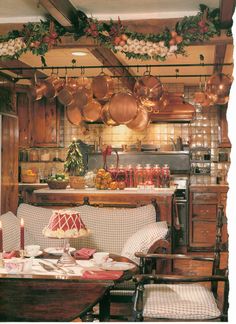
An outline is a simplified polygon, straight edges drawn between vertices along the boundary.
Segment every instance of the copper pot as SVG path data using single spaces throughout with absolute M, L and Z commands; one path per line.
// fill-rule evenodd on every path
M 134 94 L 139 101 L 144 105 L 148 107 L 153 107 L 158 101 L 162 95 L 163 91 L 163 87 L 160 81 L 156 76 L 148 75 L 144 75 L 144 76 L 137 80 L 134 86 Z
M 48 98 L 53 98 L 57 96 L 57 95 L 62 89 L 64 85 L 64 80 L 60 79 L 58 75 L 54 74 L 51 75 L 51 76 L 46 79 L 45 80 L 46 86 L 46 90 L 44 94 L 45 97 Z
M 126 124 L 130 122 L 136 117 L 138 110 L 138 104 L 133 94 L 132 94 L 128 92 L 120 92 L 115 94 L 114 94 L 110 100 L 109 111 L 111 117 L 116 123 L 121 124 Z
M 98 120 L 101 116 L 101 113 L 102 107 L 100 103 L 94 99 L 90 100 L 87 105 L 82 108 L 82 112 L 83 118 L 85 121 L 94 122 Z
M 64 105 L 66 106 L 71 105 L 74 100 L 74 94 L 76 90 L 76 83 L 74 79 L 68 78 L 66 77 L 65 85 L 64 86 L 60 92 L 59 92 L 57 96 L 59 101 Z
M 137 115 L 136 116 L 132 121 L 125 125 L 129 128 L 136 131 L 141 131 L 145 130 L 150 122 L 149 114 L 148 113 L 144 106 L 139 106 Z
M 207 95 L 208 95 L 211 100 L 216 104 L 223 105 L 227 103 L 229 99 L 229 94 L 232 82 L 232 79 L 230 78 L 226 75 L 222 73 L 215 73 L 215 74 L 211 76 L 207 83 L 206 88 Z
M 75 92 L 74 96 L 73 94 L 73 99 L 76 104 L 82 109 L 83 109 L 83 107 L 87 105 L 92 99 L 93 98 L 93 94 L 91 88 L 81 87 Z
M 44 81 L 38 81 L 37 79 L 36 72 L 34 75 L 34 80 L 30 87 L 30 91 L 32 96 L 32 99 L 36 101 L 36 100 L 40 100 L 44 95 L 46 89 L 46 85 Z
M 90 79 L 86 77 L 79 77 L 77 80 L 77 85 L 78 89 L 82 88 L 91 89 L 91 79 Z
M 82 120 L 82 115 L 79 107 L 73 104 L 69 105 L 68 105 L 66 109 L 66 115 L 69 122 L 76 126 L 80 125 L 80 124 Z
M 93 77 L 91 88 L 92 86 L 92 90 L 95 97 L 100 100 L 107 100 L 111 97 L 114 92 L 114 84 L 113 80 L 110 76 L 106 75 L 103 73 L 102 73 L 94 78 Z
M 119 124 L 112 119 L 109 112 L 109 107 L 110 103 L 109 102 L 105 104 L 102 108 L 101 114 L 101 118 L 104 124 L 106 124 L 108 126 L 118 126 Z

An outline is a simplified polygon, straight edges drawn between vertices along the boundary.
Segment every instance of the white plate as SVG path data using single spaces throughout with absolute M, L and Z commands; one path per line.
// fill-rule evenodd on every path
M 49 254 L 55 255 L 59 256 L 57 255 L 61 255 L 63 254 L 63 250 L 65 249 L 58 247 L 59 248 L 55 247 L 48 247 L 50 248 L 45 248 L 44 251 L 45 252 Z M 69 250 L 70 253 L 75 251 L 76 249 L 72 247 L 70 247 Z
M 131 263 L 125 262 L 107 262 L 109 263 L 105 263 L 100 267 L 104 270 L 129 270 L 135 267 L 135 265 Z
M 33 256 L 36 257 L 42 255 L 43 251 L 40 251 L 36 254 L 38 255 Z M 33 257 L 31 256 L 26 253 L 23 255 L 28 258 L 29 257 Z

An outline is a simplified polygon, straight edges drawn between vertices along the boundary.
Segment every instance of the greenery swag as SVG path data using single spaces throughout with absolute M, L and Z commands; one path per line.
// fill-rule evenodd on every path
M 211 10 L 205 5 L 201 3 L 199 13 L 195 16 L 185 17 L 177 23 L 174 30 L 165 27 L 162 33 L 156 34 L 143 34 L 130 31 L 121 23 L 120 19 L 115 23 L 112 19 L 108 22 L 101 22 L 96 19 L 89 18 L 82 12 L 78 10 L 77 17 L 74 22 L 74 30 L 73 34 L 75 39 L 85 36 L 93 38 L 103 45 L 109 48 L 115 52 L 122 52 L 129 58 L 134 58 L 142 60 L 154 59 L 158 61 L 165 61 L 169 55 L 186 55 L 185 47 L 194 42 L 205 41 L 221 33 L 220 18 L 220 13 L 218 8 Z M 40 55 L 42 59 L 42 64 L 46 64 L 44 57 L 49 49 L 57 45 L 61 38 L 66 32 L 65 28 L 51 18 L 37 23 L 28 23 L 24 25 L 22 30 L 14 30 L 5 35 L 0 36 L 0 59 L 17 59 L 24 53 L 30 51 L 36 55 Z M 228 30 L 226 35 L 231 36 L 231 31 Z

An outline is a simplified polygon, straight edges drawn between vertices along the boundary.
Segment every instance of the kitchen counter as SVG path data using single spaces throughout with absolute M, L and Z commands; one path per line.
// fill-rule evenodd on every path
M 192 188 L 196 188 L 194 187 L 198 188 L 201 187 L 205 188 L 209 187 L 212 188 L 216 187 L 214 188 L 228 188 L 228 184 L 192 184 L 188 187 Z
M 18 183 L 19 187 L 46 187 L 49 185 L 46 183 L 20 183 L 22 182 Z
M 124 190 L 108 190 L 86 189 L 73 189 L 69 188 L 64 190 L 62 189 L 52 189 L 46 188 L 35 190 L 34 191 L 31 197 L 31 203 L 36 205 L 61 208 L 66 208 L 80 205 L 84 203 L 84 198 L 89 198 L 89 204 L 103 206 L 122 206 L 135 207 L 143 205 L 150 204 L 153 199 L 155 199 L 160 209 L 160 213 L 161 219 L 166 220 L 171 224 L 172 220 L 173 195 L 175 191 L 175 186 L 170 188 L 142 189 L 132 188 L 128 188 Z

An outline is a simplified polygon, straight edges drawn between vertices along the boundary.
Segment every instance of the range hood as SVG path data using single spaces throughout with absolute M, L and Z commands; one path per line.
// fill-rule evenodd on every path
M 159 111 L 161 112 L 155 114 L 151 114 L 151 121 L 155 123 L 162 122 L 190 122 L 193 118 L 195 115 L 195 107 L 189 103 L 188 102 L 184 102 L 184 97 L 182 93 L 170 93 L 168 94 L 169 98 L 169 103 L 163 111 Z

